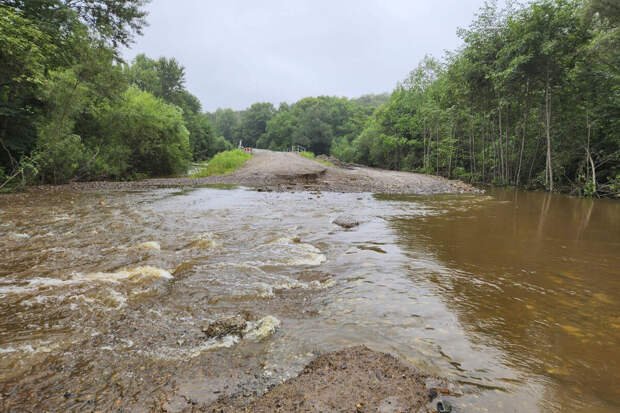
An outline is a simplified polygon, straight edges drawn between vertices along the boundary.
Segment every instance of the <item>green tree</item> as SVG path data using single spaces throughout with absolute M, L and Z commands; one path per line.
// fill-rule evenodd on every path
M 40 110 L 41 102 L 37 95 L 38 88 L 46 81 L 46 66 L 50 56 L 55 50 L 51 37 L 42 31 L 32 22 L 7 8 L 0 7 L 0 82 L 0 166 L 4 166 L 9 170 L 16 168 L 19 158 L 33 149 L 36 142 L 36 127 L 34 123 Z
M 105 117 L 108 128 L 106 135 L 113 141 L 128 148 L 127 158 L 122 160 L 127 165 L 126 170 L 154 176 L 165 176 L 185 172 L 191 157 L 189 133 L 186 128 L 181 109 L 135 87 L 130 87 L 125 93 L 123 104 L 112 108 Z
M 272 103 L 254 103 L 246 110 L 242 112 L 240 122 L 234 134 L 235 141 L 243 141 L 243 146 L 255 146 L 260 137 L 265 133 L 268 121 L 277 113 Z
M 55 38 L 60 46 L 66 38 L 74 30 L 76 25 L 86 26 L 92 34 L 114 48 L 120 45 L 127 46 L 132 42 L 135 34 L 141 34 L 146 22 L 145 18 L 147 14 L 144 7 L 148 4 L 149 0 L 128 0 L 124 1 L 114 0 L 3 0 L 3 6 L 15 11 L 19 11 L 23 17 L 37 23 L 41 30 L 49 34 L 56 33 Z
M 213 115 L 213 120 L 215 129 L 217 136 L 222 136 L 231 143 L 235 145 L 234 138 L 234 133 L 239 123 L 239 114 L 235 112 L 231 109 L 226 109 L 218 108 Z

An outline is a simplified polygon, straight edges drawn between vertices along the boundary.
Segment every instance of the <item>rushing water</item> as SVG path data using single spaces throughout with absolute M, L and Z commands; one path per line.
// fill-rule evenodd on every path
M 538 193 L 504 192 L 483 195 L 421 196 L 375 196 L 368 194 L 263 193 L 244 189 L 200 188 L 186 191 L 163 189 L 146 192 L 34 194 L 0 199 L 0 408 L 9 411 L 68 410 L 91 411 L 121 408 L 142 412 L 159 405 L 174 410 L 241 389 L 250 392 L 293 375 L 317 353 L 357 344 L 396 354 L 428 372 L 451 378 L 460 396 L 452 400 L 461 411 L 517 412 L 586 411 L 612 412 L 620 410 L 620 206 L 619 202 L 581 200 Z M 252 320 L 243 339 L 233 336 L 207 341 L 200 328 L 211 320 L 240 313 Z M 364 224 L 347 231 L 331 223 L 342 212 L 362 217 Z

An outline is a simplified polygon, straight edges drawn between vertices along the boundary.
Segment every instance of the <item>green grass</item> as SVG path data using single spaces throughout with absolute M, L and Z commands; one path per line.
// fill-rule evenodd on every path
M 327 166 L 334 166 L 334 164 L 328 161 L 320 159 L 316 159 L 315 154 L 312 152 L 304 151 L 306 152 L 299 152 L 299 156 L 300 155 L 306 158 L 314 160 L 318 162 Z
M 206 177 L 214 175 L 221 175 L 230 173 L 244 165 L 246 161 L 250 159 L 252 155 L 251 154 L 240 149 L 227 151 L 218 153 L 207 163 L 206 167 L 204 167 L 199 171 L 191 175 L 194 178 Z

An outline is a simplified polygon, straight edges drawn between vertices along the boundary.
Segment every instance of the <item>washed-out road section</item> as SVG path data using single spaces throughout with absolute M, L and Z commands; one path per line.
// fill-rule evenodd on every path
M 252 158 L 242 167 L 230 174 L 199 178 L 183 177 L 151 179 L 131 182 L 87 182 L 70 184 L 70 188 L 87 190 L 124 189 L 174 186 L 198 186 L 212 184 L 235 184 L 281 191 L 312 190 L 355 193 L 360 192 L 418 194 L 457 193 L 475 193 L 480 191 L 475 188 L 458 180 L 450 180 L 438 176 L 406 172 L 393 171 L 341 163 L 337 165 L 329 166 L 312 159 L 305 158 L 294 152 L 278 152 L 266 150 L 254 149 Z M 67 186 L 43 187 L 48 190 L 67 188 Z

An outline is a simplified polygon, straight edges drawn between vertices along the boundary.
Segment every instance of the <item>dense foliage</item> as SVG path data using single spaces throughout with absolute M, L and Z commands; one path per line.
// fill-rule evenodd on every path
M 219 109 L 211 115 L 218 136 L 223 136 L 233 144 L 242 141 L 242 145 L 274 150 L 285 150 L 298 144 L 315 153 L 322 154 L 329 153 L 335 142 L 342 140 L 349 142 L 361 133 L 366 123 L 376 107 L 388 99 L 388 95 L 365 95 L 356 99 L 351 99 L 325 96 L 304 98 L 291 105 L 282 103 L 277 110 L 269 103 L 257 103 L 242 112 L 235 112 L 230 109 Z
M 486 5 L 468 29 L 459 31 L 465 47 L 440 61 L 428 57 L 395 89 L 388 102 L 376 111 L 362 133 L 348 145 L 343 141 L 332 146 L 332 152 L 343 159 L 387 168 L 434 173 L 475 182 L 557 189 L 587 195 L 618 196 L 620 188 L 620 3 L 606 0 L 540 0 L 518 9 L 498 10 L 493 3 Z
M 0 7 L 0 149 L 0 185 L 22 183 L 61 183 L 73 180 L 108 179 L 129 179 L 145 176 L 157 176 L 184 173 L 191 159 L 205 159 L 231 146 L 224 138 L 215 136 L 215 130 L 208 116 L 202 112 L 200 101 L 185 89 L 185 69 L 174 59 L 161 58 L 154 60 L 140 54 L 128 65 L 118 58 L 118 46 L 129 44 L 145 23 L 144 0 L 95 0 L 89 1 L 41 0 L 37 1 L 3 1 Z

